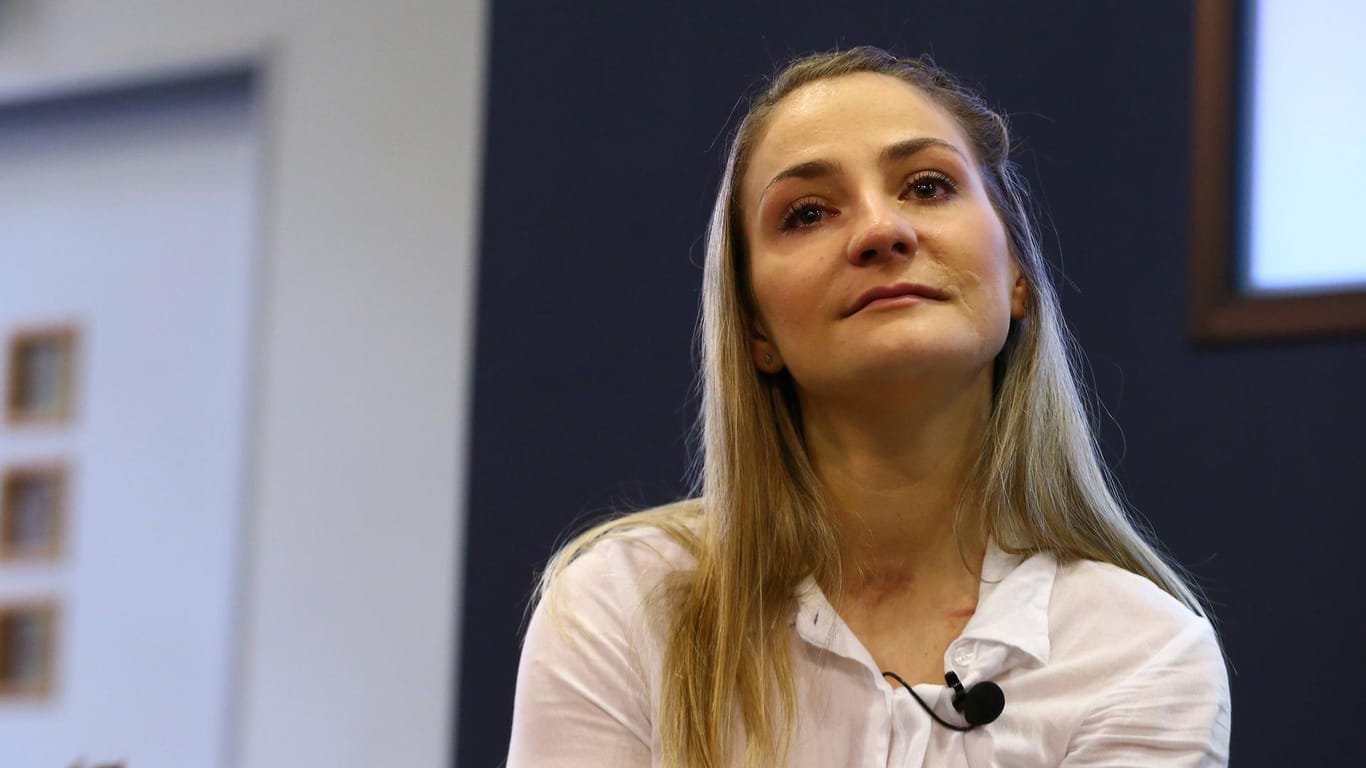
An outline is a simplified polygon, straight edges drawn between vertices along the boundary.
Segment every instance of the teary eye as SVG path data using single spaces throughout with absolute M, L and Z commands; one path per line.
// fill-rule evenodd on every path
M 922 171 L 915 174 L 907 181 L 906 190 L 907 195 L 921 200 L 932 201 L 946 199 L 957 192 L 957 187 L 949 177 L 937 171 Z
M 809 228 L 817 225 L 829 216 L 835 215 L 835 212 L 828 209 L 816 198 L 803 198 L 790 205 L 784 214 L 780 224 L 780 229 L 784 231 Z

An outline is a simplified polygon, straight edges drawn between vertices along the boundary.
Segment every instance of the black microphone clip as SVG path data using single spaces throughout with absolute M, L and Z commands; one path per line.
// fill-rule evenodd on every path
M 951 702 L 955 710 L 962 714 L 967 723 L 973 726 L 988 724 L 997 719 L 1004 709 L 1004 695 L 1002 689 L 996 683 L 989 681 L 980 681 L 966 691 L 955 672 L 949 670 L 945 675 L 946 683 L 954 691 Z
M 950 671 L 945 674 L 946 684 L 954 691 L 951 702 L 955 710 L 962 714 L 968 725 L 964 726 L 952 724 L 940 718 L 928 704 L 924 702 L 909 684 L 893 671 L 883 671 L 881 675 L 895 679 L 934 721 L 944 727 L 959 732 L 967 732 L 981 725 L 991 723 L 999 717 L 1004 707 L 1004 696 L 1002 690 L 996 683 L 989 681 L 978 682 L 965 692 L 956 673 Z

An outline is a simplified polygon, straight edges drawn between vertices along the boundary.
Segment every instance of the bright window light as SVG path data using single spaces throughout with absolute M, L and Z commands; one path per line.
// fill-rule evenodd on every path
M 1249 187 L 1247 191 L 1247 263 L 1244 270 L 1244 288 L 1254 293 L 1334 292 L 1366 289 L 1366 47 L 1361 36 L 1366 27 L 1366 3 L 1358 0 L 1258 0 L 1252 9 L 1253 60 Z

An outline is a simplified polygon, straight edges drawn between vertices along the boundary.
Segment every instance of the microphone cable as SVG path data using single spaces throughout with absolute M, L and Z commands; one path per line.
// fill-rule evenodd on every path
M 934 721 L 945 727 L 958 732 L 968 732 L 981 725 L 991 723 L 999 717 L 1004 708 L 1004 695 L 999 685 L 990 681 L 980 681 L 965 691 L 956 673 L 951 670 L 945 674 L 946 683 L 954 692 L 951 703 L 955 710 L 961 713 L 969 725 L 961 726 L 949 723 L 939 717 L 915 692 L 911 686 L 896 673 L 883 670 L 882 675 L 893 679 L 902 685 Z

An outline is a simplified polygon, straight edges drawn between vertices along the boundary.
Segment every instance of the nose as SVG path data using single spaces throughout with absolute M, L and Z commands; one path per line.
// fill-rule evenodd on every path
M 908 257 L 914 254 L 918 247 L 918 236 L 912 223 L 895 202 L 883 199 L 869 199 L 863 204 L 864 213 L 848 244 L 847 258 L 856 266 L 863 266 L 892 257 Z

